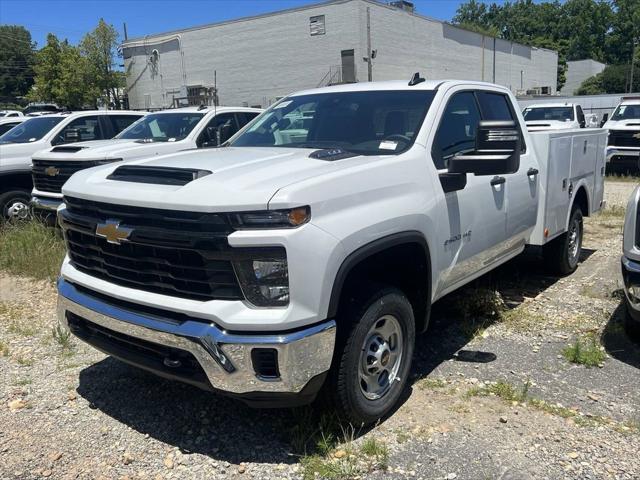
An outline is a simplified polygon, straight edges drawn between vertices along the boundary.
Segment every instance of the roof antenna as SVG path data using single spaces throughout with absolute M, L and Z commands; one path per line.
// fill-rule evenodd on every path
M 408 84 L 410 86 L 414 86 L 418 84 L 426 81 L 425 78 L 420 77 L 420 73 L 419 72 L 415 72 L 417 73 L 414 73 L 411 79 Z

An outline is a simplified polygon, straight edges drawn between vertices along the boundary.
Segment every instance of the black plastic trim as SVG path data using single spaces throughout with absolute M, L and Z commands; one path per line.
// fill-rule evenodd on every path
M 424 249 L 427 262 L 427 272 L 430 277 L 431 273 L 431 261 L 429 247 L 427 242 L 423 234 L 417 231 L 405 231 L 383 237 L 361 247 L 347 256 L 341 265 L 337 273 L 334 281 L 330 299 L 327 318 L 335 318 L 337 314 L 341 296 L 345 281 L 351 271 L 360 263 L 373 255 L 381 252 L 387 249 L 401 245 L 415 243 L 420 244 Z M 429 277 L 427 284 L 427 295 L 430 304 L 431 294 L 431 278 Z

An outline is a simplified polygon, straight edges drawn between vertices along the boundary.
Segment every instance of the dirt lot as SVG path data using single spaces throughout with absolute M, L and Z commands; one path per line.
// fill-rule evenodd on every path
M 640 345 L 632 343 L 623 331 L 619 271 L 622 209 L 635 183 L 606 182 L 607 212 L 586 221 L 586 246 L 581 265 L 573 276 L 561 279 L 546 275 L 535 252 L 530 252 L 436 305 L 430 330 L 419 339 L 410 390 L 397 412 L 370 430 L 351 429 L 312 409 L 254 411 L 235 401 L 159 379 L 113 360 L 53 330 L 55 323 L 55 291 L 52 284 L 0 273 L 0 478 L 164 479 L 173 478 L 359 478 L 488 479 L 640 479 Z M 572 356 L 593 367 L 569 362 Z

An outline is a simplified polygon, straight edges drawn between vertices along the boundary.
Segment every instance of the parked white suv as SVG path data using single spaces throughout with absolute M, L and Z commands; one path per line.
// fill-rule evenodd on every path
M 527 106 L 523 110 L 523 115 L 527 128 L 530 132 L 537 131 L 564 129 L 586 128 L 586 120 L 582 109 L 579 104 L 571 103 L 545 103 Z
M 640 97 L 623 97 L 623 100 L 603 126 L 605 128 L 609 130 L 607 158 L 611 166 L 620 166 L 635 169 L 639 167 L 638 163 L 640 160 Z
M 33 187 L 31 176 L 31 156 L 37 151 L 49 147 L 78 141 L 111 138 L 144 114 L 139 112 L 119 111 L 83 111 L 52 114 L 29 118 L 0 136 L 0 218 L 23 217 L 28 213 L 30 194 Z
M 73 145 L 57 146 L 36 153 L 33 157 L 33 179 L 32 204 L 34 208 L 54 212 L 62 201 L 62 186 L 76 171 L 111 162 L 131 160 L 172 153 L 189 149 L 216 146 L 222 144 L 263 110 L 241 107 L 211 107 L 191 107 L 168 110 L 148 114 L 124 130 L 113 139 L 109 140 L 74 143 Z
M 186 151 L 161 157 L 101 166 L 78 172 L 62 187 L 65 201 L 57 213 L 68 247 L 59 282 L 59 321 L 82 340 L 133 365 L 210 390 L 221 391 L 255 405 L 291 405 L 311 402 L 324 384 L 342 414 L 354 424 L 371 423 L 392 410 L 409 378 L 416 334 L 427 328 L 431 303 L 521 253 L 527 244 L 543 245 L 546 260 L 558 273 L 572 273 L 580 258 L 584 217 L 602 207 L 605 131 L 600 129 L 528 133 L 511 91 L 493 84 L 459 81 L 426 81 L 416 76 L 409 82 L 358 83 L 310 90 L 288 96 L 262 114 L 221 148 Z

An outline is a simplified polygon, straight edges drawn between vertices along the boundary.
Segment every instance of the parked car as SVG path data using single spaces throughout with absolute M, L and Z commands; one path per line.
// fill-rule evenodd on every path
M 626 321 L 627 331 L 634 337 L 640 338 L 640 223 L 638 219 L 640 196 L 640 187 L 636 187 L 628 202 L 625 214 L 625 218 L 623 238 L 623 254 L 621 258 L 622 274 L 624 285 L 625 297 L 625 301 L 627 313 Z
M 28 118 L 23 116 L 21 117 L 6 117 L 0 118 L 0 136 L 2 135 L 27 119 Z
M 512 92 L 502 86 L 464 81 L 426 81 L 416 76 L 409 82 L 358 83 L 310 90 L 288 96 L 262 114 L 220 148 L 191 151 L 89 169 L 74 174 L 62 188 L 65 201 L 57 213 L 69 249 L 58 282 L 60 323 L 82 340 L 107 353 L 160 375 L 228 394 L 257 406 L 297 405 L 311 402 L 324 384 L 342 416 L 354 424 L 371 423 L 390 412 L 398 402 L 409 377 L 416 334 L 427 328 L 431 303 L 521 253 L 527 244 L 541 245 L 548 264 L 563 275 L 576 269 L 581 250 L 584 217 L 600 209 L 602 203 L 605 131 L 600 129 L 528 133 Z
M 14 117 L 22 117 L 24 116 L 22 112 L 15 110 L 0 110 L 0 119 L 6 118 L 9 117 L 9 118 Z
M 238 107 L 189 107 L 150 113 L 131 125 L 114 138 L 110 140 L 83 142 L 77 143 L 72 146 L 56 146 L 36 153 L 33 157 L 33 178 L 32 205 L 39 210 L 55 211 L 62 201 L 62 185 L 74 173 L 80 170 L 107 163 L 161 155 L 189 149 L 216 146 L 223 143 L 262 111 L 261 109 Z M 52 169 L 56 172 L 53 176 Z
M 63 111 L 57 104 L 37 102 L 32 102 L 34 103 L 29 103 L 27 107 L 23 111 L 24 116 L 39 116 L 47 114 L 56 113 Z
M 586 122 L 582 108 L 579 104 L 571 103 L 547 103 L 543 104 L 531 105 L 523 109 L 523 115 L 528 131 L 534 131 L 580 128 L 585 128 Z
M 33 186 L 31 176 L 31 157 L 35 152 L 47 147 L 86 140 L 110 138 L 144 114 L 139 112 L 121 111 L 84 111 L 80 112 L 57 113 L 39 117 L 29 118 L 0 136 L 0 219 L 18 216 L 23 217 L 27 215 Z
M 628 168 L 637 169 L 640 158 L 640 97 L 623 97 L 622 101 L 605 123 L 603 127 L 609 130 L 607 158 L 611 166 L 618 166 Z

